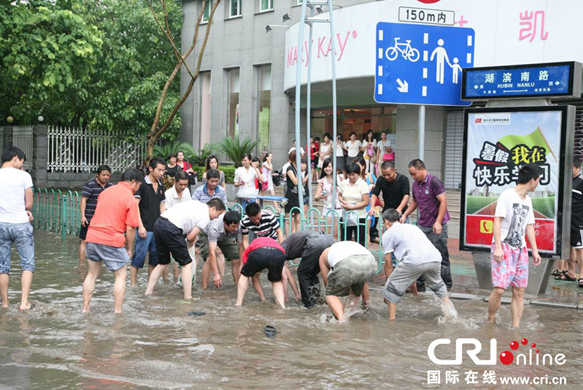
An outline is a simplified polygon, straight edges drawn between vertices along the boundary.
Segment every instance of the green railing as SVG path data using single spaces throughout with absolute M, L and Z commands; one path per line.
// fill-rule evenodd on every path
M 60 233 L 63 238 L 68 234 L 77 235 L 81 225 L 80 204 L 81 196 L 79 192 L 69 190 L 64 192 L 60 190 L 34 188 L 33 197 L 33 215 L 34 217 L 33 224 L 35 228 Z
M 80 208 L 81 194 L 76 191 L 64 191 L 52 189 L 44 189 L 34 188 L 33 219 L 34 228 L 60 233 L 63 239 L 68 235 L 78 235 L 81 225 L 81 213 Z M 317 208 L 311 208 L 305 213 L 297 207 L 292 209 L 290 214 L 287 218 L 283 213 L 279 213 L 279 221 L 284 233 L 292 231 L 293 222 L 291 217 L 291 213 L 300 212 L 301 230 L 307 229 L 324 232 L 326 234 L 332 234 L 336 241 L 340 239 L 339 235 L 342 231 L 346 237 L 348 225 L 331 211 L 325 216 Z M 369 247 L 368 237 L 369 233 L 370 217 L 365 220 L 365 235 L 364 239 L 365 245 L 378 260 L 377 274 L 381 271 L 384 264 L 384 256 L 381 246 L 373 251 Z M 244 216 L 244 211 L 240 204 L 235 204 L 230 208 L 238 210 Z M 378 230 L 381 237 L 384 231 L 384 226 L 379 219 Z M 357 217 L 357 242 L 359 239 L 359 228 L 363 225 Z M 271 205 L 263 208 L 269 210 L 275 214 L 275 210 Z M 344 215 L 347 216 L 356 214 L 353 210 Z M 377 213 L 376 218 L 381 218 Z M 299 265 L 289 262 L 295 266 Z

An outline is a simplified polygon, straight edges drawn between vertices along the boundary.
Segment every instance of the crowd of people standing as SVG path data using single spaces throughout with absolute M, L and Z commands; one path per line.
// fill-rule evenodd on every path
M 415 293 L 428 287 L 451 309 L 448 293 L 453 286 L 447 242 L 447 224 L 449 220 L 445 190 L 441 181 L 428 171 L 423 160 L 414 159 L 407 165 L 412 185 L 406 175 L 396 172 L 392 147 L 385 134 L 377 143 L 369 132 L 362 143 L 352 133 L 347 143 L 336 140 L 345 164 L 333 172 L 331 136 L 325 133 L 322 144 L 315 138 L 307 146 L 309 162 L 317 175 L 308 177 L 304 148 L 291 147 L 285 174 L 287 204 L 283 206 L 294 228 L 285 232 L 276 213 L 261 208 L 256 199 L 260 191 L 273 192 L 273 155 L 267 152 L 262 161 L 246 154 L 235 172 L 234 182 L 244 214 L 228 209 L 224 174 L 215 155 L 208 158 L 202 184 L 190 193 L 192 167 L 180 156 L 170 156 L 168 163 L 158 158 L 150 159 L 146 176 L 138 169 L 126 169 L 117 185 L 110 183 L 111 169 L 105 165 L 98 167 L 95 178 L 84 185 L 81 203 L 80 260 L 86 259 L 89 267 L 83 286 L 83 312 L 90 312 L 91 299 L 102 263 L 114 274 L 114 311 L 121 314 L 125 293 L 128 264 L 130 271 L 130 287 L 138 286 L 138 271 L 148 263 L 147 295 L 153 294 L 160 277 L 167 281 L 172 258 L 177 265 L 173 270 L 174 281 L 180 281 L 185 299 L 191 299 L 198 258 L 203 262 L 201 287 L 207 289 L 211 278 L 215 288 L 222 287 L 226 261 L 230 262 L 233 282 L 237 287 L 236 305 L 242 305 L 250 282 L 263 302 L 266 298 L 259 277 L 267 269 L 276 302 L 284 308 L 288 300 L 288 286 L 307 309 L 313 307 L 322 294 L 339 322 L 346 319 L 341 297 L 350 296 L 354 304 L 361 298 L 364 309 L 370 306 L 369 282 L 378 269 L 378 263 L 366 247 L 367 230 L 371 242 L 381 242 L 384 255 L 386 283 L 383 295 L 391 320 L 395 319 L 396 307 L 408 289 Z M 492 246 L 492 275 L 494 288 L 489 303 L 489 319 L 494 322 L 502 293 L 513 287 L 512 324 L 518 327 L 522 313 L 522 298 L 528 279 L 528 258 L 524 235 L 531 245 L 534 265 L 540 263 L 533 228 L 532 203 L 528 195 L 540 182 L 541 168 L 534 164 L 527 164 L 520 169 L 517 185 L 501 195 L 496 208 Z M 15 243 L 21 260 L 22 282 L 21 310 L 31 310 L 34 306 L 28 299 L 34 271 L 34 244 L 32 240 L 32 181 L 30 175 L 22 170 L 25 154 L 13 146 L 2 153 L 0 219 L 0 289 L 3 308 L 8 306 L 8 276 L 10 269 L 10 248 Z M 323 201 L 322 219 L 340 219 L 341 232 L 302 228 L 298 186 L 300 180 L 308 189 L 310 181 L 318 185 L 314 199 Z M 572 243 L 575 253 L 581 248 L 582 227 L 573 227 Z M 300 258 L 301 262 L 297 272 L 299 286 L 285 261 Z M 574 159 L 574 186 L 579 187 L 579 161 Z M 173 176 L 172 186 L 166 189 L 162 181 L 165 175 Z M 417 225 L 409 224 L 409 217 L 418 210 Z M 296 165 L 297 152 L 302 154 L 300 170 Z M 379 224 L 386 230 L 379 239 Z M 520 219 L 515 218 L 517 206 L 522 214 Z M 320 290 L 320 273 L 326 292 Z M 577 225 L 581 218 L 572 219 Z

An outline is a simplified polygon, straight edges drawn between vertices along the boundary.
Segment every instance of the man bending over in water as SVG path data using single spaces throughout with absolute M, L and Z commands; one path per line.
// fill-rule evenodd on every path
M 383 235 L 382 240 L 385 256 L 385 273 L 388 277 L 383 295 L 389 311 L 389 320 L 395 320 L 396 306 L 400 301 L 408 287 L 414 283 L 418 277 L 424 275 L 428 287 L 447 305 L 451 305 L 447 293 L 446 287 L 441 277 L 441 254 L 417 226 L 399 223 L 400 213 L 394 209 L 387 209 L 382 216 L 386 230 Z M 400 262 L 393 271 L 392 256 L 393 251 L 396 257 Z
M 370 296 L 367 281 L 371 279 L 377 269 L 377 264 L 372 254 L 364 247 L 358 243 L 351 241 L 341 241 L 324 250 L 320 258 L 320 267 L 324 283 L 326 287 L 326 301 L 338 321 L 342 323 L 345 319 L 344 308 L 340 298 L 351 295 L 356 297 L 355 304 L 361 295 L 364 307 L 368 306 Z

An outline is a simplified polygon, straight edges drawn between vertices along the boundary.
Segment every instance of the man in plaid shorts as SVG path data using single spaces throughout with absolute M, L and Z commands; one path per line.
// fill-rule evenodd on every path
M 528 193 L 534 191 L 539 184 L 542 170 L 537 164 L 527 164 L 520 169 L 516 187 L 505 190 L 498 198 L 493 227 L 493 241 L 491 246 L 492 260 L 492 277 L 493 291 L 489 299 L 488 316 L 488 321 L 496 323 L 495 317 L 501 303 L 501 298 L 506 289 L 512 285 L 512 293 L 511 310 L 513 327 L 518 327 L 523 311 L 523 295 L 528 283 L 529 266 L 528 261 L 528 251 L 526 247 L 525 234 L 532 249 L 533 264 L 538 265 L 542 261 L 537 249 L 534 226 L 535 221 L 532 203 Z

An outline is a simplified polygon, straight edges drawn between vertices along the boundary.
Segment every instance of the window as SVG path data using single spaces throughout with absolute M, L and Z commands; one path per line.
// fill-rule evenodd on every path
M 259 0 L 259 11 L 261 12 L 273 10 L 273 0 Z
M 260 151 L 268 151 L 270 147 L 270 113 L 271 91 L 271 65 L 265 65 L 257 67 L 258 80 L 257 93 L 258 97 L 257 128 L 258 128 L 257 137 L 259 144 L 258 146 Z
M 303 3 L 303 0 L 297 0 L 297 4 L 300 5 Z
M 212 0 L 207 0 L 203 13 L 202 20 L 201 18 L 201 23 L 208 23 L 210 16 L 210 12 L 212 8 Z
M 232 17 L 242 16 L 241 7 L 241 0 L 230 0 L 230 11 L 229 16 Z
M 200 145 L 201 149 L 208 143 L 210 143 L 211 121 L 211 72 L 206 71 L 200 74 L 202 80 L 201 85 L 200 112 Z
M 240 111 L 239 102 L 240 80 L 239 76 L 240 72 L 238 68 L 227 70 L 228 90 L 228 134 L 231 138 L 239 134 L 239 115 Z

